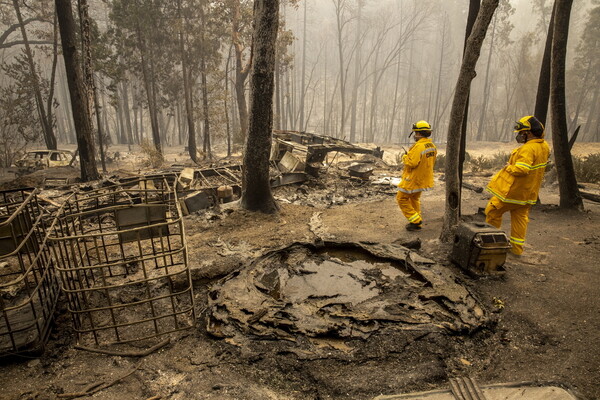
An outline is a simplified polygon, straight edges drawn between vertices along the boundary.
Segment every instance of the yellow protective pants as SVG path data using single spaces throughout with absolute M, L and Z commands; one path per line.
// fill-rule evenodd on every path
M 409 194 L 399 191 L 398 191 L 396 196 L 396 200 L 403 214 L 408 220 L 411 223 L 418 224 L 422 222 L 421 213 L 420 201 L 421 191 Z
M 526 233 L 529 220 L 528 216 L 531 206 L 508 203 L 502 201 L 494 196 L 490 200 L 485 210 L 486 218 L 487 223 L 496 227 L 496 228 L 500 228 L 502 223 L 502 217 L 504 213 L 510 211 L 511 217 L 511 226 L 510 241 L 512 245 L 511 253 L 519 255 L 523 253 L 523 246 L 525 242 Z

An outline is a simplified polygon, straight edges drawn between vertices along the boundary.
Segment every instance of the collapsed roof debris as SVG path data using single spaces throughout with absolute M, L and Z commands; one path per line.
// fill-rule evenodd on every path
M 329 152 L 335 152 L 361 154 L 371 155 L 380 159 L 383 157 L 383 150 L 379 147 L 371 149 L 355 145 L 349 142 L 327 136 L 312 133 L 293 131 L 274 130 L 271 154 L 271 159 L 278 165 L 279 169 L 282 173 L 303 171 L 313 176 L 318 176 Z
M 181 201 L 182 210 L 184 215 L 200 210 L 212 207 L 219 203 L 225 203 L 233 200 L 241 195 L 241 165 L 232 165 L 219 167 L 202 169 L 188 168 L 184 168 L 179 174 L 177 180 L 177 190 L 182 198 Z
M 254 336 L 261 338 L 294 340 L 299 337 L 367 338 L 384 326 L 394 329 L 417 331 L 448 331 L 457 333 L 473 331 L 487 323 L 488 317 L 483 308 L 464 286 L 460 285 L 447 269 L 401 246 L 327 241 L 321 246 L 305 243 L 296 243 L 281 249 L 272 251 L 257 259 L 247 268 L 231 275 L 214 285 L 209 294 L 209 316 L 208 331 L 218 337 Z

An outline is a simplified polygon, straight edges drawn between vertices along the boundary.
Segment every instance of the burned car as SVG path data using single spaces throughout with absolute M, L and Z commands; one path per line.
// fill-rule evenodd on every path
M 20 159 L 16 161 L 12 169 L 17 175 L 24 175 L 38 170 L 55 167 L 68 166 L 73 158 L 73 154 L 69 151 L 65 150 L 32 150 L 34 151 L 29 151 Z

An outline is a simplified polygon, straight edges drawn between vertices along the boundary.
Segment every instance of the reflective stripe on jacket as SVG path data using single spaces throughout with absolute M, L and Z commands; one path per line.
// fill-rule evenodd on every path
M 433 170 L 437 154 L 437 150 L 430 138 L 421 138 L 411 147 L 407 154 L 403 156 L 402 160 L 404 165 L 401 182 L 398 185 L 399 191 L 406 193 L 413 193 L 432 189 L 434 185 Z
M 548 143 L 543 139 L 532 139 L 516 149 L 511 154 L 508 164 L 497 173 L 491 180 L 487 188 L 489 192 L 497 197 L 504 202 L 523 205 L 536 203 L 542 180 L 549 156 L 550 150 Z

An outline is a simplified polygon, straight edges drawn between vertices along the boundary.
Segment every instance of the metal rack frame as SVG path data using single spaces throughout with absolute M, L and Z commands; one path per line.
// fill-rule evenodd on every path
M 159 176 L 142 178 L 122 184 L 113 185 L 81 194 L 72 194 L 57 212 L 50 237 L 61 278 L 61 288 L 67 295 L 68 307 L 79 342 L 103 345 L 147 340 L 190 328 L 195 325 L 194 302 L 181 209 L 173 185 L 174 177 Z
M 0 192 L 0 247 L 0 357 L 26 353 L 42 353 L 47 342 L 57 302 L 60 294 L 59 282 L 51 252 L 48 246 L 46 224 L 48 216 L 37 202 L 38 189 L 26 188 Z

